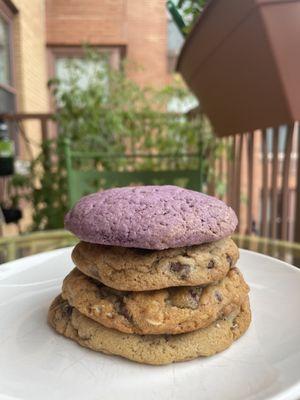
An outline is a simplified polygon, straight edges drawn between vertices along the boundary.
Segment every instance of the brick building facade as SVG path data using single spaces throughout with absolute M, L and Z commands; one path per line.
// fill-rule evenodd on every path
M 47 61 L 45 57 L 45 41 L 46 37 L 45 26 L 46 17 L 45 16 L 45 5 L 39 0 L 26 1 L 22 0 L 14 0 L 14 4 L 19 12 L 17 12 L 13 21 L 14 35 L 13 43 L 15 78 L 16 76 L 15 85 L 17 97 L 17 110 L 24 112 L 48 112 L 47 77 Z
M 170 32 L 170 19 L 167 14 L 165 0 L 8 0 L 0 0 L 0 113 L 44 113 L 51 112 L 51 101 L 47 81 L 57 73 L 57 64 L 59 60 L 72 57 L 81 58 L 83 54 L 82 46 L 87 44 L 109 53 L 111 62 L 115 67 L 125 58 L 136 68 L 128 68 L 127 72 L 129 76 L 141 85 L 163 86 L 171 78 L 168 69 L 168 36 Z M 25 121 L 23 124 L 27 133 L 36 144 L 41 142 L 41 128 L 39 123 L 34 121 Z M 26 225 L 30 218 L 25 216 L 21 223 Z M 8 226 L 8 232 L 15 232 L 15 226 Z M 38 147 L 34 146 L 31 151 L 38 152 Z M 31 211 L 26 208 L 24 214 Z
M 14 98 L 14 111 L 23 112 L 45 112 L 50 111 L 49 97 L 47 86 L 48 79 L 55 74 L 55 61 L 62 57 L 80 56 L 82 44 L 89 44 L 100 50 L 111 52 L 114 63 L 119 63 L 121 59 L 125 57 L 138 67 L 129 71 L 129 75 L 140 84 L 163 85 L 168 81 L 167 26 L 167 14 L 164 0 L 88 0 L 84 1 L 76 0 L 0 0 L 0 21 L 5 29 L 9 21 L 9 30 L 4 34 L 9 35 L 11 76 L 8 82 L 2 82 L 0 77 L 0 90 L 6 90 L 9 85 L 12 89 L 12 94 Z M 2 104 L 0 112 L 11 111 L 10 107 L 6 110 Z
M 132 76 L 138 83 L 143 84 L 161 85 L 166 83 L 168 78 L 167 63 L 167 17 L 165 1 L 161 0 L 88 0 L 84 2 L 76 0 L 67 1 L 61 0 L 46 0 L 46 44 L 51 57 L 52 49 L 61 51 L 87 43 L 100 48 L 113 48 L 120 57 L 126 56 L 130 61 L 139 66 Z

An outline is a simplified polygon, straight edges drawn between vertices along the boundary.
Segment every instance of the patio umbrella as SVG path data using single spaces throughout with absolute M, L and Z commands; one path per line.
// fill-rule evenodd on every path
M 290 123 L 300 118 L 300 54 L 299 49 L 300 27 L 300 0 L 211 0 L 203 12 L 188 36 L 178 60 L 177 69 L 182 75 L 188 85 L 198 98 L 204 111 L 209 117 L 217 135 L 222 136 Z

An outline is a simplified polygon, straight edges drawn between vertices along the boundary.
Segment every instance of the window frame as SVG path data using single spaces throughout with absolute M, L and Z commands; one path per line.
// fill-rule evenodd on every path
M 47 48 L 48 58 L 48 67 L 49 77 L 52 78 L 55 76 L 55 65 L 56 59 L 64 57 L 69 58 L 82 58 L 84 55 L 84 49 L 82 45 L 68 46 L 49 46 L 49 44 Z M 110 52 L 110 58 L 109 58 L 111 66 L 116 69 L 120 67 L 121 61 L 125 56 L 125 46 L 92 46 L 90 47 L 100 52 Z
M 13 37 L 14 33 L 13 28 L 15 14 L 17 13 L 17 10 L 12 3 L 8 0 L 0 0 L 0 15 L 8 25 L 8 45 L 9 57 L 10 79 L 10 84 L 5 84 L 0 82 L 0 89 L 1 89 L 13 95 L 14 99 L 14 109 L 16 110 L 17 103 L 16 100 L 17 91 L 15 85 L 16 80 L 15 77 L 14 54 L 13 49 L 13 44 L 14 40 Z
M 57 59 L 62 57 L 71 58 L 83 58 L 84 54 L 84 49 L 82 45 L 47 45 L 47 56 L 48 74 L 48 78 L 50 79 L 55 77 L 55 64 Z M 122 45 L 104 46 L 106 45 L 94 45 L 89 47 L 100 52 L 110 52 L 109 62 L 112 67 L 116 69 L 120 68 L 121 62 L 126 56 L 126 46 Z M 56 106 L 50 92 L 49 95 L 49 102 L 51 110 L 55 112 Z

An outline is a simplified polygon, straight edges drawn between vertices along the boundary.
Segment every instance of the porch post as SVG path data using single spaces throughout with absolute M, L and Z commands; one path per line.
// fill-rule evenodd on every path
M 294 240 L 296 242 L 300 242 L 300 126 L 299 122 L 296 123 L 297 129 L 297 162 L 296 183 L 296 204 L 295 221 Z

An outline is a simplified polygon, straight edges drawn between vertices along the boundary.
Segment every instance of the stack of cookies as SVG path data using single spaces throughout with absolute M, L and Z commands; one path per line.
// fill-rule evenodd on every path
M 200 193 L 173 186 L 142 186 L 110 189 L 87 196 L 81 199 L 65 217 L 65 226 L 81 240 L 73 250 L 72 258 L 76 266 L 64 280 L 61 295 L 54 300 L 49 311 L 48 320 L 57 332 L 93 350 L 121 356 L 138 362 L 150 364 L 164 364 L 191 359 L 201 356 L 210 356 L 227 348 L 247 330 L 251 319 L 248 295 L 249 289 L 236 265 L 239 255 L 238 248 L 230 237 L 238 224 L 234 211 L 220 200 Z

